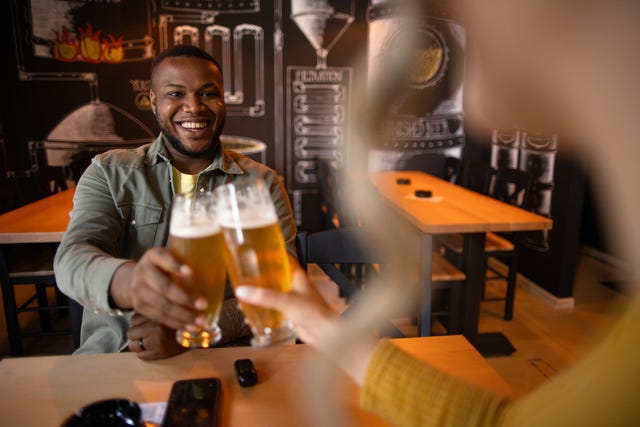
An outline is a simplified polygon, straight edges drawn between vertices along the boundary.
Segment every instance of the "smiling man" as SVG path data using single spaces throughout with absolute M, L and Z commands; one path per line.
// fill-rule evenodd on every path
M 95 157 L 77 185 L 69 226 L 56 254 L 54 265 L 58 285 L 63 292 L 84 306 L 81 345 L 76 353 L 113 352 L 127 350 L 137 352 L 141 359 L 156 359 L 171 356 L 185 350 L 175 342 L 175 329 L 194 328 L 206 304 L 202 296 L 187 293 L 170 280 L 185 271 L 166 248 L 169 232 L 169 213 L 174 194 L 211 190 L 220 185 L 248 176 L 263 179 L 270 189 L 288 249 L 293 255 L 296 229 L 287 193 L 275 171 L 242 155 L 226 150 L 220 139 L 226 116 L 222 75 L 219 65 L 209 54 L 193 46 L 180 45 L 159 54 L 152 63 L 150 99 L 161 133 L 155 142 L 132 150 L 113 150 Z M 237 341 L 250 333 L 243 320 L 231 291 L 227 288 L 227 298 L 224 302 L 219 322 L 223 335 L 221 344 Z

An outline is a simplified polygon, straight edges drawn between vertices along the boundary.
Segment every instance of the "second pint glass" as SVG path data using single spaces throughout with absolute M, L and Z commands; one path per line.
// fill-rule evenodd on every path
M 264 182 L 260 180 L 248 180 L 241 183 L 226 184 L 216 190 L 216 199 L 218 215 L 229 253 L 229 273 L 233 286 L 250 285 L 287 292 L 291 289 L 291 272 L 285 244 L 270 194 Z M 295 337 L 290 322 L 278 311 L 241 303 L 241 307 L 253 333 L 252 345 L 262 347 L 286 341 Z
M 220 228 L 215 219 L 215 212 L 211 193 L 206 193 L 195 196 L 176 194 L 173 203 L 170 226 L 169 249 L 175 257 L 190 267 L 193 275 L 187 280 L 183 279 L 176 279 L 180 285 L 203 296 L 207 301 L 208 305 L 206 311 L 206 326 L 193 332 L 185 330 L 176 331 L 177 342 L 184 347 L 208 347 L 218 342 L 221 337 L 221 331 L 217 323 L 224 295 L 226 280 L 226 249 Z

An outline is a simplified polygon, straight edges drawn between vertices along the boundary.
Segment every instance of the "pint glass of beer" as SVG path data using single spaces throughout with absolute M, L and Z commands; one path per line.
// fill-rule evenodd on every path
M 291 278 L 290 267 L 284 240 L 270 194 L 264 182 L 260 180 L 248 180 L 227 184 L 216 189 L 216 201 L 219 221 L 223 231 L 229 254 L 229 273 L 232 286 L 249 285 L 272 289 L 288 293 L 291 287 Z M 263 347 L 289 340 L 295 336 L 291 323 L 278 311 L 241 303 L 241 307 L 253 333 L 252 346 Z
M 180 285 L 187 289 L 203 296 L 208 302 L 206 314 L 207 318 L 206 327 L 193 332 L 182 330 L 176 330 L 176 339 L 179 344 L 185 347 L 199 347 L 206 348 L 218 342 L 221 337 L 221 331 L 217 323 L 224 295 L 226 279 L 226 249 L 221 230 L 215 218 L 215 207 L 213 203 L 213 196 L 211 192 L 195 195 L 188 195 L 176 194 L 173 203 L 170 224 L 169 249 L 174 256 L 191 268 L 193 274 L 188 279 L 180 278 L 174 278 Z

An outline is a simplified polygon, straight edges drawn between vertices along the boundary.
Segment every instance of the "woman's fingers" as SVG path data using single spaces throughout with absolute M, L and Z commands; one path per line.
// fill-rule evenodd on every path
M 241 300 L 247 303 L 266 307 L 282 311 L 286 311 L 290 301 L 289 295 L 284 293 L 279 292 L 253 286 L 240 286 L 235 289 L 236 297 Z

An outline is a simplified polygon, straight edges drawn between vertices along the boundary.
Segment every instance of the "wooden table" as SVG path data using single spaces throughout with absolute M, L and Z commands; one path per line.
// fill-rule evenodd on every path
M 430 292 L 432 236 L 437 234 L 464 233 L 463 269 L 467 275 L 466 286 L 464 287 L 461 314 L 462 333 L 484 353 L 497 353 L 502 348 L 512 348 L 501 334 L 478 334 L 478 323 L 485 278 L 484 249 L 486 232 L 541 230 L 551 229 L 553 223 L 550 219 L 502 202 L 492 198 L 466 189 L 422 172 L 412 171 L 373 172 L 369 176 L 369 180 L 397 214 L 416 230 L 421 240 L 421 265 L 420 282 L 422 295 L 420 320 L 418 327 L 420 336 L 428 335 L 430 331 L 430 316 L 426 315 L 431 304 Z M 414 196 L 415 190 L 428 190 L 432 192 L 432 198 L 418 198 Z M 411 183 L 407 185 L 398 185 L 397 178 L 408 178 Z
M 15 297 L 13 287 L 10 283 L 5 251 L 12 251 L 11 245 L 53 243 L 60 242 L 69 222 L 69 213 L 72 208 L 75 189 L 72 188 L 47 197 L 0 215 L 0 280 L 2 284 L 2 295 L 8 331 L 17 331 L 19 326 L 17 313 L 15 309 Z M 22 353 L 21 339 L 10 332 L 8 336 L 11 353 L 17 355 Z M 46 274 L 53 275 L 52 271 Z M 49 321 L 45 321 L 45 326 Z
M 71 188 L 47 197 L 0 215 L 0 244 L 27 243 L 52 242 L 60 242 L 69 222 L 69 213 L 72 208 L 75 188 Z
M 81 407 L 98 400 L 117 397 L 125 398 L 138 402 L 163 402 L 167 400 L 172 383 L 180 379 L 204 377 L 220 377 L 222 385 L 219 420 L 221 426 L 302 426 L 311 424 L 306 417 L 300 387 L 311 385 L 313 372 L 309 369 L 301 370 L 307 357 L 317 354 L 305 345 L 284 345 L 265 349 L 246 347 L 192 350 L 172 358 L 150 362 L 140 361 L 134 353 L 38 357 L 7 359 L 0 361 L 0 426 L 58 426 L 67 417 Z M 432 365 L 484 388 L 505 395 L 511 395 L 511 389 L 463 336 L 445 336 L 394 340 L 397 345 Z M 358 408 L 358 388 L 343 375 L 332 371 L 339 385 L 330 398 L 336 407 L 322 408 L 326 413 L 333 414 L 344 411 L 354 421 L 347 425 L 386 426 L 379 418 Z M 247 357 L 253 359 L 259 378 L 258 384 L 250 388 L 241 388 L 235 379 L 233 361 Z

